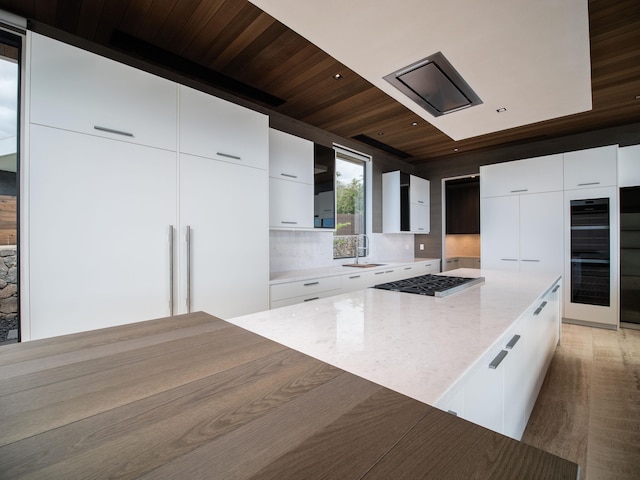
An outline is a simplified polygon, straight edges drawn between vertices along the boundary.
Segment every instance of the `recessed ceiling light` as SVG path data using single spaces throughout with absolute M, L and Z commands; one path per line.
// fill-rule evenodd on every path
M 343 78 L 341 74 L 340 73 L 336 73 L 333 77 L 335 80 L 339 80 Z
M 458 148 L 454 148 L 453 150 L 454 152 L 458 152 L 459 149 Z
M 502 113 L 506 111 L 507 109 L 504 107 L 500 107 L 502 108 L 499 108 L 495 111 L 498 113 Z
M 384 134 L 384 132 L 378 132 L 377 135 L 379 136 L 383 136 Z
M 635 98 L 636 100 L 640 100 L 640 95 L 636 95 Z
M 414 121 L 411 125 L 413 126 L 417 126 L 418 124 L 419 123 Z

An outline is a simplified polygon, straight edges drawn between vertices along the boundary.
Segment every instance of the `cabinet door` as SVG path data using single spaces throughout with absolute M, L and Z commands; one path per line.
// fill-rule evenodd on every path
M 625 147 L 618 149 L 618 184 L 620 188 L 625 187 L 640 186 L 640 145 L 635 145 L 631 146 Z
M 269 256 L 268 245 L 267 202 L 260 200 L 268 198 L 267 171 L 199 157 L 182 154 L 180 158 L 180 215 L 181 281 L 180 304 L 182 312 L 187 309 L 186 286 L 190 285 L 190 311 L 201 310 L 223 319 L 268 309 Z M 190 254 L 187 256 L 186 226 L 190 227 Z M 190 259 L 189 270 L 186 258 Z
M 564 235 L 563 192 L 550 192 L 537 194 L 520 196 L 520 270 L 528 272 L 539 271 L 552 272 L 561 274 L 563 270 L 563 243 Z
M 503 432 L 504 389 L 503 378 L 504 364 L 509 360 L 508 355 L 501 362 L 500 355 L 502 344 L 491 349 L 470 372 L 465 378 L 464 389 L 465 402 L 464 407 L 464 418 L 472 422 L 499 433 Z
M 31 340 L 145 320 L 169 315 L 170 279 L 169 225 L 176 225 L 176 154 L 172 152 L 32 124 L 30 132 L 30 214 L 29 265 Z
M 409 199 L 410 203 L 425 205 L 429 206 L 430 200 L 430 182 L 425 179 L 411 175 L 410 178 L 410 182 Z
M 176 150 L 177 85 L 172 82 L 80 49 L 33 33 L 31 52 L 31 73 L 30 122 L 98 136 L 172 150 Z
M 263 169 L 268 169 L 268 117 L 262 114 L 224 100 L 181 85 L 180 90 L 180 152 Z
M 314 145 L 311 141 L 270 128 L 269 133 L 269 174 L 271 177 L 311 184 L 314 182 Z
M 552 155 L 490 165 L 480 167 L 481 197 L 487 197 L 556 191 L 563 191 L 563 154 Z
M 536 371 L 531 366 L 529 349 L 539 347 L 530 344 L 528 336 L 528 317 L 525 316 L 518 321 L 505 338 L 503 348 L 509 352 L 504 364 L 504 434 L 513 438 L 520 440 L 526 426 L 530 412 L 528 407 L 536 381 Z
M 410 212 L 410 222 L 411 232 L 417 233 L 426 234 L 430 232 L 430 209 L 428 205 L 416 204 L 409 204 Z
M 272 178 L 269 178 L 269 224 L 271 229 L 313 229 L 313 222 L 314 218 L 313 207 L 313 185 Z
M 564 189 L 567 190 L 583 188 L 589 188 L 605 186 L 613 186 L 617 185 L 617 145 L 608 146 L 565 153 L 564 156 Z
M 519 270 L 519 196 L 505 196 L 501 197 L 481 198 L 481 256 L 483 268 L 509 270 Z

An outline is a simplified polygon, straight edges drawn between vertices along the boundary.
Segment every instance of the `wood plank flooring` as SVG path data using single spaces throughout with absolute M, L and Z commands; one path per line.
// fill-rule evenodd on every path
M 563 324 L 563 344 L 557 349 L 522 440 L 527 443 L 580 464 L 582 480 L 611 479 L 623 480 L 640 478 L 640 331 L 622 328 L 618 332 L 575 325 Z

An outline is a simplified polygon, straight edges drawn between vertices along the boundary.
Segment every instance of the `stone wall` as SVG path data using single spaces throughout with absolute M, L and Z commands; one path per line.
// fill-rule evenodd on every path
M 17 340 L 19 327 L 18 308 L 17 262 L 16 247 L 0 248 L 0 342 L 11 341 Z

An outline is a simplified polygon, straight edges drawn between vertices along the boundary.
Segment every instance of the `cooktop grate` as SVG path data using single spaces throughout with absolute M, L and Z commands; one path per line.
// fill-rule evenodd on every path
M 438 275 L 427 274 L 402 280 L 375 285 L 374 288 L 400 292 L 439 297 L 447 296 L 474 285 L 484 283 L 484 277 L 479 277 L 473 278 Z

